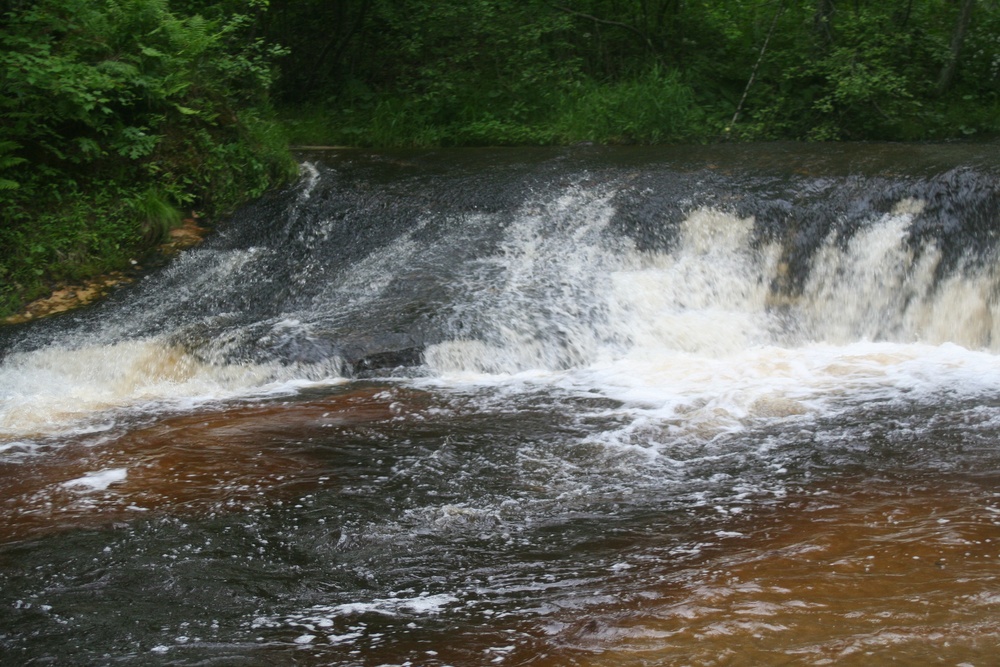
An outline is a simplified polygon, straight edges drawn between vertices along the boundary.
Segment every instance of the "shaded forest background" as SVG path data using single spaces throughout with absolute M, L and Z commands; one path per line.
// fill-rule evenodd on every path
M 0 0 L 0 315 L 11 312 L 55 283 L 129 265 L 191 211 L 216 217 L 296 175 L 288 143 L 391 147 L 605 143 L 701 142 L 735 140 L 918 140 L 994 136 L 1000 129 L 1000 0 L 281 0 Z
M 325 138 L 333 143 L 374 145 L 568 143 L 582 140 L 625 143 L 684 141 L 799 139 L 808 140 L 912 140 L 964 136 L 1000 130 L 1000 4 L 992 0 L 348 0 L 273 0 L 259 27 L 268 40 L 291 47 L 275 90 L 275 101 L 289 109 L 295 139 Z

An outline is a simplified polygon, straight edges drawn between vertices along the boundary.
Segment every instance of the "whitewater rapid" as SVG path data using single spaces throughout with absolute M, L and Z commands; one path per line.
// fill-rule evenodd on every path
M 640 424 L 657 422 L 701 435 L 733 430 L 757 419 L 803 418 L 890 395 L 909 401 L 931 401 L 939 394 L 970 396 L 991 390 L 998 365 L 1000 310 L 992 296 L 997 287 L 991 261 L 962 261 L 946 275 L 941 273 L 942 252 L 932 237 L 916 247 L 907 233 L 927 203 L 907 196 L 885 213 L 873 213 L 846 238 L 835 229 L 819 244 L 798 291 L 782 290 L 788 270 L 786 239 L 759 239 L 756 219 L 704 206 L 687 212 L 668 247 L 648 251 L 610 227 L 616 215 L 614 187 L 571 184 L 549 197 L 530 200 L 507 219 L 478 213 L 447 222 L 455 233 L 429 241 L 418 238 L 426 220 L 349 266 L 337 268 L 339 279 L 316 286 L 309 303 L 287 303 L 259 321 L 243 321 L 192 348 L 177 334 L 187 322 L 155 335 L 122 338 L 120 322 L 27 351 L 8 353 L 0 366 L 0 435 L 7 440 L 99 428 L 120 410 L 183 410 L 207 402 L 299 391 L 304 386 L 348 381 L 334 347 L 329 359 L 304 363 L 225 356 L 226 346 L 304 336 L 352 313 L 399 307 L 398 286 L 418 274 L 446 299 L 418 368 L 397 368 L 399 381 L 434 387 L 550 385 L 568 391 L 597 394 L 620 402 L 632 423 L 623 430 L 641 433 Z M 214 289 L 207 279 L 238 285 L 243 274 L 256 271 L 251 256 L 274 253 L 274 248 L 199 249 L 171 270 L 194 272 L 184 292 Z M 488 251 L 450 262 L 460 243 L 478 243 L 489 234 L 497 234 Z M 299 207 L 306 203 L 318 177 L 312 167 L 298 196 Z M 304 276 L 317 261 L 309 257 L 291 273 Z

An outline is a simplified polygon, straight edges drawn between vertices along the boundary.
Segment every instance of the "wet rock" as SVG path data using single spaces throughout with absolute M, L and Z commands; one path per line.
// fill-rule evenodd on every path
M 369 375 L 376 371 L 418 366 L 423 362 L 422 357 L 425 344 L 419 337 L 406 333 L 384 333 L 364 337 L 353 341 L 340 347 L 340 355 L 346 363 L 351 374 L 357 376 Z

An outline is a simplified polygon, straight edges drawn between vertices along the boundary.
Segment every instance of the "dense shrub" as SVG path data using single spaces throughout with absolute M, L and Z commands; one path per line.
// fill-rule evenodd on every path
M 160 239 L 185 211 L 196 207 L 210 213 L 224 211 L 289 176 L 294 166 L 269 112 L 268 90 L 273 79 L 272 59 L 281 53 L 258 39 L 247 39 L 248 17 L 240 13 L 209 21 L 199 15 L 180 16 L 171 12 L 165 0 L 42 0 L 38 2 L 6 2 L 0 29 L 0 238 L 0 314 L 44 289 L 47 280 L 75 277 L 122 265 Z

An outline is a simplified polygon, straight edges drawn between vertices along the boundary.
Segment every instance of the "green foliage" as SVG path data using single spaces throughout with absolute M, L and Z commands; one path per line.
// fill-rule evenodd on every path
M 0 0 L 0 249 L 0 302 L 11 303 L 51 278 L 128 259 L 161 236 L 183 210 L 225 211 L 295 174 L 284 135 L 269 109 L 271 91 L 277 92 L 290 139 L 296 143 L 371 146 L 518 145 L 589 141 L 611 143 L 783 139 L 923 139 L 973 136 L 1000 132 L 1000 4 L 980 0 L 965 31 L 960 1 L 781 0 L 777 2 L 649 0 L 143 0 Z
M 790 75 L 792 85 L 799 82 L 818 86 L 817 96 L 804 116 L 813 127 L 801 130 L 809 139 L 822 140 L 871 137 L 891 135 L 904 119 L 919 112 L 917 97 L 919 84 L 914 71 L 907 71 L 907 61 L 899 57 L 900 53 L 912 54 L 920 46 L 910 33 L 891 29 L 888 16 L 858 13 L 839 22 L 838 41 L 828 52 Z
M 624 142 L 730 139 L 918 139 L 963 136 L 997 130 L 995 110 L 1000 91 L 1000 4 L 978 1 L 960 56 L 956 77 L 947 95 L 935 93 L 956 32 L 961 2 L 811 0 L 688 2 L 676 0 L 567 0 L 560 2 L 497 0 L 344 0 L 335 4 L 314 0 L 271 0 L 280 19 L 268 24 L 271 36 L 293 48 L 280 88 L 296 142 L 379 146 L 549 143 L 582 139 Z
M 655 67 L 637 79 L 605 84 L 585 80 L 547 93 L 548 105 L 528 110 L 523 103 L 497 95 L 485 97 L 491 104 L 463 106 L 452 122 L 437 123 L 433 114 L 421 105 L 421 100 L 408 97 L 386 96 L 367 108 L 338 111 L 325 107 L 287 110 L 286 122 L 290 128 L 292 142 L 303 144 L 414 147 L 452 145 L 475 146 L 532 145 L 589 141 L 625 144 L 705 139 L 703 114 L 690 87 L 681 82 L 677 74 Z
M 160 191 L 153 186 L 127 201 L 128 207 L 135 216 L 141 223 L 144 238 L 152 244 L 164 240 L 169 230 L 178 225 L 183 217 L 181 211 Z
M 954 6 L 943 3 L 911 3 L 899 1 L 880 4 L 856 3 L 850 6 L 839 3 L 830 23 L 832 37 L 828 42 L 815 34 L 815 2 L 792 6 L 783 16 L 783 31 L 764 60 L 763 73 L 750 96 L 747 115 L 733 134 L 746 139 L 794 138 L 812 140 L 872 139 L 905 140 L 957 137 L 983 132 L 996 132 L 997 120 L 988 110 L 996 107 L 998 72 L 991 75 L 987 51 L 997 32 L 1000 13 L 984 5 L 967 38 L 965 53 L 973 54 L 962 61 L 955 89 L 945 97 L 938 97 L 935 86 L 946 58 L 956 19 Z
M 619 142 L 650 142 L 693 137 L 693 119 L 699 115 L 694 98 L 676 74 L 660 66 L 644 67 L 640 75 L 620 81 L 599 82 L 583 73 L 583 61 L 572 43 L 577 38 L 572 14 L 537 1 L 515 3 L 510 0 L 444 0 L 440 2 L 375 3 L 368 14 L 371 41 L 365 44 L 380 54 L 377 71 L 353 70 L 353 76 L 323 98 L 306 105 L 287 106 L 283 111 L 294 143 L 367 146 L 510 145 L 541 144 L 588 139 Z
M 13 141 L 0 141 L 0 174 L 3 174 L 12 167 L 24 163 L 25 159 L 13 155 L 14 151 L 21 146 Z M 14 180 L 6 178 L 0 175 L 0 190 L 13 190 L 20 187 L 20 183 Z
M 603 86 L 589 81 L 566 93 L 560 105 L 560 113 L 555 123 L 557 136 L 567 142 L 586 140 L 608 143 L 655 143 L 689 140 L 698 137 L 702 115 L 691 88 L 683 83 L 675 72 L 664 72 L 658 67 L 654 67 L 647 73 L 637 78 Z
M 180 208 L 197 207 L 209 213 L 226 211 L 288 177 L 294 166 L 270 116 L 268 90 L 276 75 L 271 61 L 285 52 L 250 34 L 253 21 L 238 11 L 207 19 L 197 14 L 184 16 L 172 13 L 167 0 L 43 0 L 33 3 L 10 3 L 0 25 L 0 207 L 4 219 L 0 234 L 0 312 L 41 288 L 44 282 L 80 272 L 73 266 L 106 269 L 123 263 L 162 238 L 168 228 L 180 221 Z M 240 3 L 235 8 L 255 10 L 259 2 Z
M 0 246 L 6 250 L 0 266 L 0 312 L 13 312 L 25 301 L 42 295 L 51 280 L 75 280 L 127 265 L 133 249 L 124 242 L 130 239 L 134 226 L 127 212 L 125 199 L 130 193 L 119 189 L 115 183 L 106 183 L 92 196 L 84 196 L 73 187 L 63 183 L 61 189 L 54 184 L 38 189 L 35 193 L 60 205 L 31 211 L 30 224 L 14 224 L 0 228 Z

